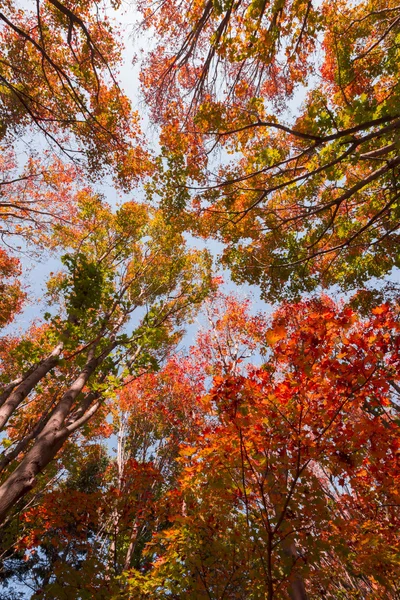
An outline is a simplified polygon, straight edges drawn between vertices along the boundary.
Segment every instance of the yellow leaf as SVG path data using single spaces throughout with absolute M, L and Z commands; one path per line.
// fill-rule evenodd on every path
M 283 326 L 275 326 L 277 327 L 271 329 L 266 332 L 266 340 L 270 345 L 274 344 L 279 341 L 285 337 L 287 333 L 285 327 Z
M 180 450 L 180 455 L 189 457 L 196 453 L 197 449 L 194 447 L 186 447 Z

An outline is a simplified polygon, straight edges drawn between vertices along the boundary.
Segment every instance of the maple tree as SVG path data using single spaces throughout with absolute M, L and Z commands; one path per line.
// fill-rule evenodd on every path
M 260 284 L 265 297 L 278 302 L 284 294 L 294 297 L 317 286 L 338 283 L 344 288 L 360 287 L 373 277 L 382 277 L 398 264 L 399 88 L 399 8 L 394 0 L 350 3 L 343 0 L 315 4 L 310 0 L 274 2 L 187 2 L 159 0 L 156 4 L 144 1 L 139 4 L 144 16 L 144 26 L 157 33 L 156 43 L 141 71 L 144 91 L 155 121 L 161 125 L 162 154 L 152 192 L 160 198 L 172 220 L 200 235 L 217 237 L 225 243 L 222 260 L 231 268 L 235 281 Z
M 399 345 L 397 313 L 386 304 L 377 309 L 371 319 L 363 323 L 351 309 L 337 307 L 328 299 L 284 306 L 276 313 L 266 334 L 268 359 L 261 368 L 250 365 L 234 373 L 221 369 L 209 394 L 203 398 L 202 404 L 208 415 L 197 438 L 181 446 L 179 486 L 170 493 L 172 506 L 169 528 L 157 533 L 148 548 L 154 567 L 148 572 L 133 571 L 128 578 L 130 598 L 288 598 L 298 599 L 309 598 L 396 598 L 398 593 L 398 523 L 399 519 L 398 400 L 392 392 L 398 378 Z M 227 339 L 221 328 L 220 339 Z
M 197 402 L 198 394 L 204 392 L 204 377 L 195 361 L 180 355 L 171 357 L 159 374 L 147 373 L 122 387 L 110 408 L 112 419 L 107 425 L 102 418 L 90 424 L 90 431 L 78 440 L 71 440 L 64 446 L 57 463 L 48 475 L 39 501 L 29 503 L 18 523 L 11 521 L 3 532 L 2 550 L 4 561 L 2 575 L 6 582 L 17 580 L 33 590 L 36 598 L 78 598 L 85 594 L 100 598 L 109 598 L 125 587 L 120 577 L 124 570 L 131 568 L 147 570 L 152 560 L 142 551 L 154 532 L 162 530 L 167 522 L 168 508 L 166 493 L 174 485 L 178 471 L 177 457 L 180 443 L 194 438 L 202 419 L 201 408 Z M 101 445 L 115 435 L 115 452 Z
M 73 221 L 76 210 L 77 196 L 88 192 L 88 180 L 97 180 L 107 172 L 111 173 L 117 186 L 127 191 L 141 178 L 151 172 L 151 165 L 139 125 L 139 115 L 132 110 L 130 101 L 119 87 L 117 71 L 122 62 L 122 48 L 116 28 L 107 15 L 107 8 L 118 8 L 119 2 L 100 4 L 91 2 L 62 3 L 57 0 L 38 1 L 20 6 L 15 2 L 2 2 L 0 8 L 0 166 L 2 173 L 0 184 L 0 234 L 2 242 L 2 289 L 5 293 L 3 324 L 9 321 L 23 306 L 25 281 L 14 282 L 9 279 L 21 272 L 18 253 L 22 249 L 37 259 L 43 255 L 43 248 L 52 249 L 51 234 L 55 223 Z

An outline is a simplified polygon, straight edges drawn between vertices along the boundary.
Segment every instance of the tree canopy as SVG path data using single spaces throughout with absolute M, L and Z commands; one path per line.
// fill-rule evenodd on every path
M 235 281 L 260 284 L 266 298 L 276 302 L 284 295 L 297 298 L 301 292 L 338 283 L 345 289 L 355 288 L 398 267 L 398 208 L 399 56 L 398 33 L 399 9 L 395 2 L 307 2 L 178 2 L 141 3 L 145 26 L 156 29 L 158 45 L 150 54 L 142 76 L 145 93 L 156 121 L 161 124 L 164 162 L 156 192 L 172 214 L 185 215 L 184 225 L 203 235 L 216 237 L 226 243 L 222 261 L 231 268 Z
M 193 600 L 395 600 L 399 598 L 400 514 L 400 358 L 398 274 L 399 254 L 400 8 L 392 1 L 241 0 L 163 0 L 138 2 L 61 0 L 0 0 L 0 597 L 5 600 Z M 144 51 L 137 54 L 137 95 L 129 98 L 123 87 L 126 57 L 123 19 L 136 19 L 135 40 Z M 263 298 L 252 304 L 248 291 Z

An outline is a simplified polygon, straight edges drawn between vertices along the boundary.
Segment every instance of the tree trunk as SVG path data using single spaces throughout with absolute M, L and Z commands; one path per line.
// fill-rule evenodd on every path
M 57 435 L 49 431 L 44 430 L 42 435 L 27 454 L 20 464 L 8 478 L 0 487 L 0 523 L 2 523 L 8 512 L 15 504 L 18 500 L 32 489 L 36 482 L 36 477 L 53 458 L 61 447 L 68 436 L 69 432 L 61 432 Z
M 0 431 L 4 426 L 15 410 L 34 388 L 46 375 L 50 370 L 54 368 L 58 361 L 64 345 L 60 342 L 54 349 L 50 355 L 39 363 L 22 381 L 16 388 L 9 386 L 9 394 L 7 398 L 6 396 L 0 409 Z M 5 395 L 7 392 L 7 388 L 4 393 Z
M 65 421 L 69 414 L 76 398 L 100 362 L 104 359 L 104 354 L 100 357 L 91 359 L 56 405 L 47 423 L 37 438 L 33 446 L 28 452 L 20 464 L 0 487 L 0 523 L 3 521 L 8 512 L 17 501 L 34 487 L 37 475 L 50 463 L 75 428 L 65 426 Z
M 291 600 L 308 600 L 303 578 L 295 572 L 290 576 L 289 593 Z M 291 559 L 292 567 L 295 567 L 295 564 L 299 558 L 295 543 L 289 540 L 282 540 L 282 547 L 285 554 Z

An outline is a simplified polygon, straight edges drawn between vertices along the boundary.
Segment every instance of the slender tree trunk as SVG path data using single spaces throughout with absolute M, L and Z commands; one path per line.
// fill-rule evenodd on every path
M 109 570 L 113 569 L 114 574 L 119 573 L 118 556 L 118 540 L 120 527 L 119 524 L 121 516 L 116 506 L 113 511 L 112 521 L 113 523 L 109 555 Z M 125 459 L 125 436 L 124 438 L 125 429 L 124 422 L 121 420 L 118 434 L 117 455 L 118 481 L 118 489 L 120 493 L 122 490 L 122 482 L 124 473 Z
M 308 600 L 303 578 L 295 572 L 290 578 L 290 584 L 289 593 L 291 600 Z M 286 555 L 291 558 L 292 566 L 294 566 L 299 557 L 297 552 L 295 543 L 293 541 L 289 541 L 283 540 L 282 545 L 283 549 Z
M 128 570 L 130 568 L 133 555 L 138 541 L 139 535 L 141 532 L 141 528 L 138 526 L 136 518 L 132 528 L 132 529 L 129 541 L 129 544 L 125 558 L 124 566 L 124 570 Z
M 289 577 L 289 595 L 292 600 L 308 600 L 308 598 L 305 587 L 304 581 L 302 576 L 296 572 L 296 564 L 299 560 L 299 555 L 296 546 L 296 544 L 291 535 L 287 537 L 283 537 L 281 541 L 281 546 L 284 554 L 288 557 L 291 571 Z M 274 507 L 276 515 L 281 515 L 281 518 L 284 513 L 280 507 L 275 502 Z
M 29 373 L 16 388 L 14 387 L 8 386 L 3 394 L 4 399 L 0 411 L 0 430 L 4 427 L 8 420 L 15 410 L 34 388 L 45 376 L 48 372 L 54 368 L 58 361 L 63 348 L 63 344 L 59 343 L 48 357 L 43 360 L 32 370 Z

